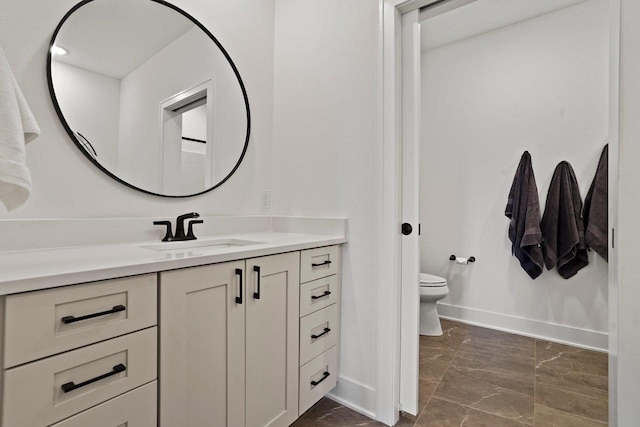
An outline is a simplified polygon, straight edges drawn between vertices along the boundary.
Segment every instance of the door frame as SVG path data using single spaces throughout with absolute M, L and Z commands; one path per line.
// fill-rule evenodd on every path
M 401 364 L 402 263 L 400 231 L 402 220 L 402 125 L 403 121 L 402 100 L 402 15 L 440 0 L 379 0 L 379 49 L 380 59 L 378 69 L 380 77 L 379 97 L 381 101 L 378 113 L 379 132 L 382 136 L 379 147 L 378 163 L 382 176 L 380 187 L 382 191 L 378 260 L 379 264 L 378 318 L 376 419 L 388 425 L 393 425 L 399 420 Z M 620 207 L 619 175 L 619 165 L 620 66 L 621 0 L 610 0 L 610 35 L 609 172 L 610 199 L 609 204 L 609 233 L 618 228 Z M 609 419 L 610 425 L 616 425 L 618 404 L 617 380 L 617 358 L 619 345 L 618 324 L 619 286 L 622 268 L 616 260 L 620 259 L 621 248 L 610 246 L 609 251 Z
M 388 425 L 393 425 L 399 420 L 400 402 L 401 329 L 402 285 L 402 268 L 400 228 L 402 221 L 402 77 L 401 48 L 402 15 L 439 0 L 379 0 L 379 63 L 378 72 L 381 77 L 379 90 L 380 106 L 378 113 L 379 132 L 382 136 L 379 148 L 378 165 L 382 172 L 381 193 L 381 224 L 379 238 L 378 270 L 379 278 L 377 330 L 378 328 L 377 356 L 376 419 Z

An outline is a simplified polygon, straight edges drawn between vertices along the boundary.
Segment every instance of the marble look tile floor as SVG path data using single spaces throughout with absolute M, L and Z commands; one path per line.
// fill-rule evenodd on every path
M 450 321 L 442 319 L 444 335 L 440 337 L 420 337 L 420 411 L 416 417 L 403 413 L 397 427 L 484 427 L 538 426 L 543 427 L 600 427 L 608 425 L 608 362 L 606 354 Z M 304 414 L 292 427 L 329 426 L 335 427 L 383 425 L 325 398 Z

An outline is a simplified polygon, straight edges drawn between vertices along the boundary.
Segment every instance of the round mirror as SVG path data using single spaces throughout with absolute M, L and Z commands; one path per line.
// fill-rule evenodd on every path
M 179 8 L 160 0 L 85 0 L 78 4 L 65 15 L 52 37 L 47 65 L 48 84 L 55 108 L 66 130 L 79 149 L 100 169 L 118 181 L 143 192 L 168 197 L 187 197 L 209 191 L 225 182 L 238 167 L 247 149 L 250 130 L 250 117 L 248 100 L 242 80 L 231 58 L 217 39 L 201 24 Z

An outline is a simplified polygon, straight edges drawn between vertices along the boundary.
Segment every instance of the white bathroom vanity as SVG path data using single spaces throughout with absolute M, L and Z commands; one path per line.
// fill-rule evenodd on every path
M 34 219 L 2 224 L 8 234 L 24 232 L 23 249 L 0 251 L 0 321 L 2 369 L 2 426 L 42 427 L 119 426 L 142 427 L 209 426 L 288 426 L 336 385 L 339 353 L 340 315 L 341 245 L 347 242 L 346 220 L 272 217 L 205 217 L 198 241 L 161 243 L 143 237 L 161 233 L 149 219 L 87 220 L 56 220 L 56 227 Z M 47 227 L 48 235 L 37 238 L 38 227 Z M 65 242 L 65 246 L 50 246 L 55 242 Z M 124 233 L 139 226 L 139 232 Z

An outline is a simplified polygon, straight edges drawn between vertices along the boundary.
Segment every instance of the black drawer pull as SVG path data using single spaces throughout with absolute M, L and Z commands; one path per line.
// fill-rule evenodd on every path
M 313 263 L 311 264 L 313 268 L 315 268 L 326 265 L 329 265 L 333 262 L 329 260 L 328 260 L 321 263 Z
M 326 327 L 322 333 L 317 335 L 311 335 L 312 340 L 313 339 L 317 339 L 329 333 L 331 330 L 330 328 Z
M 66 316 L 61 318 L 61 320 L 64 324 L 68 324 L 93 318 L 112 314 L 124 311 L 127 309 L 124 305 L 116 305 L 110 310 L 105 311 L 78 317 L 72 316 Z
M 61 385 L 61 390 L 65 393 L 67 393 L 77 389 L 96 382 L 101 380 L 118 374 L 127 370 L 124 364 L 119 364 L 114 366 L 112 371 L 94 378 L 88 380 L 78 384 L 76 384 L 73 382 L 69 382 Z
M 331 293 L 331 291 L 326 290 L 323 294 L 315 296 L 311 296 L 311 299 L 316 300 L 330 295 Z
M 253 295 L 254 299 L 260 299 L 260 295 L 261 291 L 260 288 L 261 274 L 261 270 L 260 266 L 254 266 L 253 270 L 256 274 L 257 272 L 257 283 L 256 290 L 257 290 Z
M 316 381 L 311 381 L 311 385 L 316 386 L 322 382 L 328 377 L 330 376 L 330 373 L 327 371 L 326 370 L 323 374 L 323 376 L 320 380 Z
M 239 294 L 240 295 L 235 298 L 235 302 L 238 304 L 242 304 L 243 302 L 243 270 L 241 269 L 235 269 L 235 274 L 240 277 L 239 278 Z

